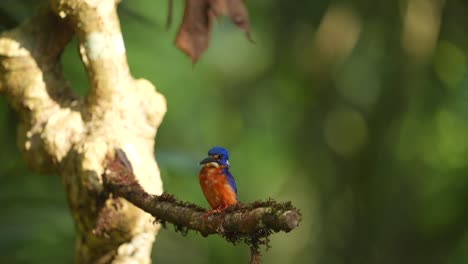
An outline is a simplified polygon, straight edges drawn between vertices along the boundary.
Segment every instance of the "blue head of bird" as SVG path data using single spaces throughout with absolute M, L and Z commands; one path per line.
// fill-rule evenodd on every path
M 230 166 L 228 161 L 229 157 L 228 152 L 225 148 L 217 146 L 211 148 L 208 152 L 208 157 L 204 159 L 200 162 L 200 165 L 210 166 L 214 167 L 218 167 L 222 165 L 226 167 Z

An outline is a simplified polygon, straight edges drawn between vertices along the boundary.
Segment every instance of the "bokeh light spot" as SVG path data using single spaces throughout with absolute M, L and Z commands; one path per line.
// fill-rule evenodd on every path
M 403 48 L 412 59 L 419 61 L 425 61 L 432 53 L 438 37 L 439 36 L 441 9 L 442 5 L 441 1 L 408 0 L 406 10 L 403 16 L 403 21 L 402 44 Z
M 447 41 L 441 41 L 438 46 L 435 54 L 433 64 L 434 70 L 438 78 L 444 83 L 449 86 L 454 86 L 458 84 L 463 78 L 465 72 L 466 64 L 466 60 L 462 50 L 459 47 L 452 43 Z
M 468 157 L 468 143 L 466 140 L 466 131 L 468 130 L 468 126 L 462 118 L 453 112 L 446 110 L 440 110 L 436 115 L 433 122 L 433 136 L 426 138 L 421 152 L 424 160 L 429 164 L 435 167 L 447 169 L 454 169 L 461 168 L 466 165 L 466 161 Z
M 362 59 L 354 60 L 348 65 L 344 69 L 337 77 L 337 88 L 341 95 L 349 102 L 365 108 L 369 108 L 374 104 L 380 93 L 381 87 L 379 76 L 369 61 Z
M 325 66 L 332 66 L 343 61 L 345 59 L 350 55 L 359 39 L 361 31 L 361 20 L 357 13 L 350 6 L 338 4 L 334 4 L 329 7 L 324 16 L 316 32 L 313 46 L 315 50 L 311 62 L 312 69 L 320 72 Z
M 339 108 L 331 111 L 326 117 L 324 125 L 324 130 L 326 142 L 332 150 L 338 154 L 345 156 L 351 156 L 357 153 L 366 143 L 368 136 L 368 130 L 366 122 L 361 114 L 355 110 L 350 108 Z
M 420 119 L 414 114 L 408 114 L 400 121 L 399 128 L 398 142 L 395 148 L 395 151 L 399 159 L 409 161 L 418 157 L 419 157 L 421 147 L 421 143 L 428 136 L 422 132 L 424 132 L 424 125 Z

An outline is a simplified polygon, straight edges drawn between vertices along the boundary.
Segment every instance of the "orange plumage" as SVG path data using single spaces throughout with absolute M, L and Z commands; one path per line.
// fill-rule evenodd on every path
M 228 181 L 223 172 L 223 166 L 216 167 L 204 166 L 199 174 L 199 180 L 202 191 L 209 204 L 212 209 L 224 208 L 232 204 L 237 203 L 237 196 L 235 192 Z

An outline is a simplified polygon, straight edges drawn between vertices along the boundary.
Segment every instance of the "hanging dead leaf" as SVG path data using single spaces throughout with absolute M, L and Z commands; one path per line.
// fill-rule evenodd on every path
M 242 1 L 243 0 L 224 0 L 226 6 L 225 7 L 225 14 L 230 17 L 230 18 L 233 23 L 244 31 L 247 37 L 250 42 L 254 42 L 250 34 L 250 24 L 248 14 L 248 12 L 245 6 Z
M 203 52 L 208 46 L 212 25 L 212 21 L 214 17 L 218 17 L 222 14 L 229 16 L 232 22 L 244 31 L 249 41 L 253 42 L 250 33 L 250 28 L 247 9 L 246 8 L 241 0 L 186 0 L 185 3 L 184 16 L 175 41 L 176 46 L 180 49 L 192 59 L 192 63 L 195 63 Z
M 197 61 L 200 55 L 208 46 L 212 23 L 211 7 L 209 0 L 186 0 L 183 21 L 179 29 L 175 42 L 177 47 L 179 48 L 191 58 L 193 64 Z
M 222 16 L 220 15 L 225 13 L 226 6 L 225 8 L 225 0 L 209 0 L 211 9 L 211 12 L 215 15 L 213 16 L 218 17 Z

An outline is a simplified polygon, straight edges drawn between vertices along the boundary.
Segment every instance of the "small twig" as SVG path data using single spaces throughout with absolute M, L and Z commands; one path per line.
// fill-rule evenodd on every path
M 258 246 L 253 245 L 251 246 L 250 247 L 251 254 L 250 257 L 250 264 L 260 264 L 261 262 L 261 253 Z
M 173 0 L 168 0 L 168 8 L 166 20 L 166 30 L 169 30 L 172 24 L 173 16 Z

